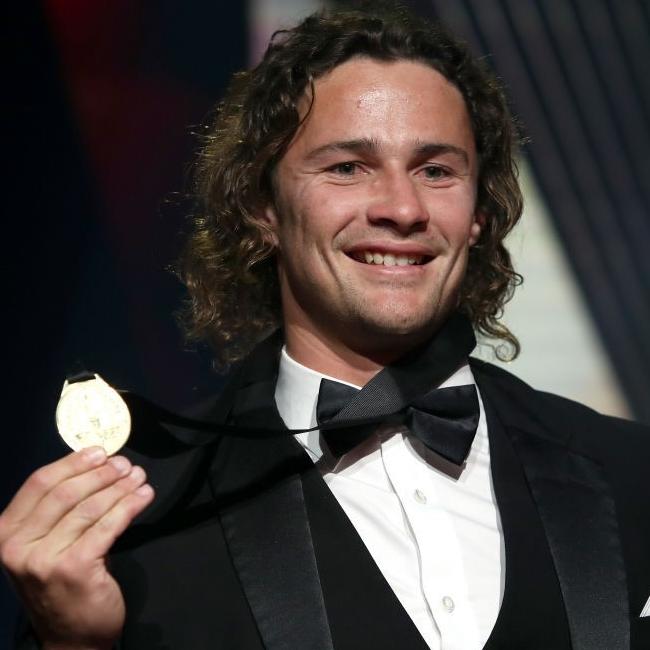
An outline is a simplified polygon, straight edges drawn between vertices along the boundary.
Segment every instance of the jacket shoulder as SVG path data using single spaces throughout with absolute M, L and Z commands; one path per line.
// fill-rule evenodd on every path
M 513 411 L 522 410 L 549 430 L 562 430 L 570 432 L 569 438 L 572 444 L 587 451 L 591 448 L 603 452 L 615 445 L 620 448 L 641 453 L 650 453 L 650 427 L 644 424 L 617 417 L 602 414 L 593 409 L 573 400 L 548 392 L 537 390 L 508 371 L 489 363 L 472 358 L 471 366 L 479 384 L 494 386 L 503 398 L 511 402 Z

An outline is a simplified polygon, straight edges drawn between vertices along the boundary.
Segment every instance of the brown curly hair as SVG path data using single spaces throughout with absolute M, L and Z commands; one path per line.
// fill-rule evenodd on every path
M 479 161 L 477 208 L 487 219 L 478 243 L 470 249 L 467 272 L 461 291 L 460 309 L 467 314 L 480 334 L 505 341 L 512 359 L 519 351 L 518 339 L 498 320 L 519 279 L 502 241 L 519 219 L 523 205 L 512 151 L 519 135 L 499 84 L 485 66 L 473 57 L 467 47 L 437 27 L 399 8 L 373 13 L 354 11 L 322 11 L 310 16 L 293 28 L 275 33 L 261 63 L 252 70 L 236 74 L 223 101 L 218 105 L 212 124 L 205 127 L 194 175 L 198 211 L 191 219 L 191 229 L 176 271 L 189 290 L 190 299 L 184 316 L 190 340 L 206 339 L 214 348 L 217 366 L 224 366 L 244 356 L 259 340 L 281 324 L 281 308 L 274 252 L 267 225 L 255 215 L 274 200 L 271 174 L 300 124 L 298 104 L 317 79 L 352 57 L 366 57 L 382 61 L 411 60 L 425 63 L 439 72 L 461 91 L 470 114 Z

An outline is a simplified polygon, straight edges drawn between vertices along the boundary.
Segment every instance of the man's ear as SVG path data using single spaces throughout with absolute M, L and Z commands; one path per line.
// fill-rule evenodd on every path
M 485 225 L 486 221 L 485 215 L 481 212 L 477 212 L 474 216 L 474 220 L 470 227 L 470 231 L 469 238 L 468 242 L 470 247 L 475 245 L 478 241 Z
M 278 245 L 278 236 L 279 220 L 276 207 L 271 203 L 268 204 L 257 209 L 256 215 L 257 219 L 263 224 L 264 234 L 264 238 L 270 246 L 277 247 Z

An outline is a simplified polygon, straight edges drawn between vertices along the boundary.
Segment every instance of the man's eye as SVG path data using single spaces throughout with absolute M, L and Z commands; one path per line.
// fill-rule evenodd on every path
M 449 175 L 447 170 L 445 168 L 437 166 L 428 166 L 424 168 L 424 173 L 425 177 L 429 180 L 439 180 L 445 178 Z
M 334 165 L 329 170 L 340 175 L 349 176 L 353 175 L 357 171 L 357 167 L 356 163 L 350 162 L 345 162 Z

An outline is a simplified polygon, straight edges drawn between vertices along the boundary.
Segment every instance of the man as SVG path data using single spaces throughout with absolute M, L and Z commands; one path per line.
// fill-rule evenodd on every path
M 200 415 L 228 434 L 225 424 L 239 426 L 242 437 L 175 430 L 172 437 L 137 408 L 135 440 L 128 456 L 109 459 L 98 449 L 73 454 L 34 473 L 0 518 L 1 559 L 26 605 L 33 629 L 23 641 L 49 648 L 520 648 L 649 648 L 650 618 L 640 616 L 650 592 L 648 491 L 641 480 L 650 443 L 646 428 L 601 416 L 563 399 L 538 393 L 501 370 L 466 358 L 474 344 L 471 327 L 516 346 L 516 340 L 496 319 L 517 278 L 501 241 L 519 217 L 521 205 L 511 154 L 514 132 L 499 86 L 455 40 L 407 15 L 318 14 L 278 36 L 256 70 L 236 77 L 198 160 L 197 191 L 203 202 L 180 269 L 192 297 L 192 334 L 211 339 L 223 364 L 245 356 L 221 397 Z M 281 324 L 282 328 L 248 354 L 251 347 Z M 322 432 L 286 433 L 318 425 Z M 243 438 L 250 428 L 270 434 Z

